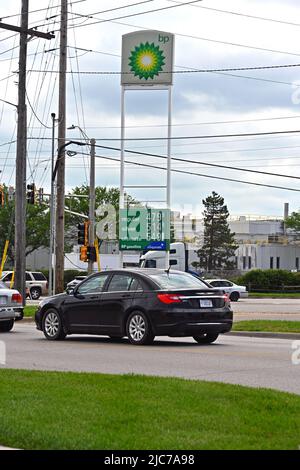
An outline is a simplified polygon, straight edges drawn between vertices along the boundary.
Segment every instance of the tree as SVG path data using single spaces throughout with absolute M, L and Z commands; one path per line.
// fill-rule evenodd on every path
M 29 205 L 28 203 L 26 213 L 26 250 L 25 252 L 26 256 L 38 249 L 49 246 L 49 226 L 50 220 L 49 213 L 49 209 L 46 204 L 36 205 Z M 6 240 L 10 241 L 8 252 L 8 259 L 12 264 L 14 261 L 14 248 L 15 220 L 14 202 L 6 202 L 5 205 L 0 207 L 0 256 L 2 255 L 4 246 Z
M 202 248 L 197 253 L 199 257 L 199 266 L 208 271 L 223 268 L 233 268 L 234 266 L 232 259 L 234 257 L 237 246 L 234 239 L 235 233 L 231 233 L 228 223 L 229 212 L 226 205 L 224 205 L 224 199 L 214 191 L 212 195 L 207 197 L 203 202 L 205 207 L 204 214 L 204 242 Z
M 287 228 L 289 228 L 293 229 L 298 232 L 300 232 L 300 212 L 294 212 L 286 219 L 285 224 Z
M 76 214 L 66 213 L 66 238 L 70 241 L 75 240 L 77 235 L 77 225 L 88 219 L 84 219 L 79 214 L 89 215 L 89 186 L 85 185 L 81 185 L 73 189 L 66 198 L 66 208 Z M 96 187 L 95 190 L 95 205 L 96 211 L 99 206 L 106 204 L 110 204 L 114 207 L 116 216 L 116 239 L 118 239 L 119 215 L 119 198 L 120 192 L 118 188 Z M 137 204 L 138 202 L 134 200 L 131 196 L 127 195 L 126 198 L 129 204 Z

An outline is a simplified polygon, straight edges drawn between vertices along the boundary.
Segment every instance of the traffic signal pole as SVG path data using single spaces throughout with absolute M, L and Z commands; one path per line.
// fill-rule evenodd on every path
M 91 157 L 90 168 L 90 178 L 89 197 L 90 195 L 89 204 L 89 245 L 94 248 L 95 240 L 95 234 L 94 236 L 95 230 L 95 143 L 96 143 L 95 139 L 91 139 L 90 144 L 90 153 Z M 93 267 L 94 263 L 93 259 L 89 259 L 88 264 L 88 274 L 91 274 L 93 271 Z

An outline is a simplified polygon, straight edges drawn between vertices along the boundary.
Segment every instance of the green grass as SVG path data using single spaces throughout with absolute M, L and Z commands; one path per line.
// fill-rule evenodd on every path
M 233 331 L 246 331 L 267 332 L 292 333 L 300 333 L 300 321 L 292 321 L 282 320 L 284 321 L 276 320 L 251 320 L 247 321 L 243 321 L 237 322 L 233 324 Z
M 37 306 L 26 306 L 24 309 L 24 317 L 34 317 L 35 313 L 37 310 Z
M 281 292 L 276 293 L 272 293 L 268 292 L 265 293 L 261 292 L 250 292 L 249 295 L 250 298 L 276 298 L 300 298 L 300 293 L 296 293 L 292 292 L 288 293 L 289 292 L 279 293 Z
M 185 449 L 297 449 L 300 443 L 300 396 L 264 389 L 253 389 L 241 386 L 177 379 L 127 375 L 120 376 L 82 373 L 44 372 L 1 369 L 0 374 L 0 444 L 26 449 Z

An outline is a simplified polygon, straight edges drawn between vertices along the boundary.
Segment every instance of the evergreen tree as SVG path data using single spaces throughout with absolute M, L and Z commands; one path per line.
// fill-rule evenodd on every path
M 224 199 L 214 191 L 212 195 L 208 196 L 203 202 L 205 209 L 203 214 L 204 216 L 204 242 L 202 248 L 197 253 L 199 257 L 199 266 L 203 269 L 210 271 L 215 269 L 226 268 L 230 269 L 234 267 L 234 261 L 231 259 L 234 257 L 237 246 L 234 239 L 235 233 L 231 233 L 228 223 L 229 212 L 226 205 L 224 205 Z

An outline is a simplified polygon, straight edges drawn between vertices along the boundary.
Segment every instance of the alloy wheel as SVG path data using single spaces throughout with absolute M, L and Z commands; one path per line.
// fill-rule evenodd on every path
M 129 325 L 129 332 L 134 341 L 141 341 L 143 338 L 145 334 L 146 329 L 146 325 L 144 320 L 142 316 L 138 314 L 135 314 L 131 319 Z
M 45 320 L 45 330 L 47 334 L 50 338 L 54 338 L 58 333 L 60 326 L 60 322 L 58 316 L 55 312 L 49 312 L 46 317 Z

